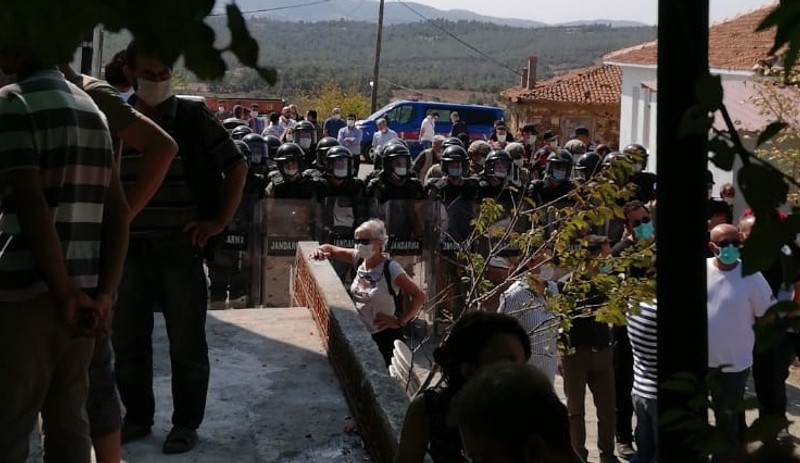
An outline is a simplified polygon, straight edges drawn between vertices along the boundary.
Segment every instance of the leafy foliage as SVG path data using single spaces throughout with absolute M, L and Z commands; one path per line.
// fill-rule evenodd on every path
M 186 67 L 201 79 L 217 79 L 223 76 L 228 66 L 222 55 L 228 52 L 241 63 L 255 70 L 266 84 L 275 84 L 277 76 L 275 69 L 259 64 L 258 44 L 252 39 L 239 9 L 234 3 L 226 7 L 228 21 L 226 30 L 230 32 L 231 42 L 225 46 L 218 45 L 217 32 L 204 21 L 214 6 L 214 0 L 106 0 L 102 2 L 87 0 L 66 0 L 55 2 L 44 0 L 21 1 L 1 0 L 0 5 L 0 44 L 24 45 L 37 52 L 42 60 L 51 63 L 69 62 L 87 33 L 102 24 L 106 30 L 116 32 L 125 29 L 140 42 L 143 48 L 155 51 L 164 62 L 174 64 L 182 55 Z
M 330 114 L 334 107 L 339 107 L 344 115 L 352 113 L 356 114 L 357 118 L 362 118 L 369 114 L 371 102 L 368 96 L 358 92 L 357 89 L 344 89 L 333 83 L 326 83 L 321 86 L 318 92 L 311 94 L 303 94 L 296 98 L 295 100 L 300 108 L 315 108 L 318 112 L 320 119 L 323 120 Z

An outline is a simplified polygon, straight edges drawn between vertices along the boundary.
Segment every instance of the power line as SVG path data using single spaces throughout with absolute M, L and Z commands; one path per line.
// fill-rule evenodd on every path
M 290 9 L 298 8 L 302 7 L 315 5 L 329 2 L 332 0 L 317 0 L 315 1 L 299 4 L 283 6 L 244 11 L 241 11 L 242 15 L 246 14 L 267 12 L 274 11 Z M 225 13 L 216 13 L 208 15 L 209 17 L 224 16 L 227 14 Z
M 399 3 L 424 20 L 430 23 L 443 32 L 461 44 L 480 55 L 486 59 L 494 63 L 518 76 L 523 76 L 519 71 L 514 69 L 499 61 L 470 44 L 465 41 L 453 33 L 443 27 L 435 21 L 425 16 L 421 13 L 413 8 L 405 2 L 401 0 L 397 0 L 397 3 Z

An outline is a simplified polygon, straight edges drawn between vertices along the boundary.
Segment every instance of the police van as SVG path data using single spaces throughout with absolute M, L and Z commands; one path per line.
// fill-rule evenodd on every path
M 357 121 L 356 126 L 363 131 L 362 147 L 361 152 L 368 153 L 371 147 L 373 136 L 377 129 L 376 120 L 383 118 L 387 120 L 389 128 L 397 132 L 399 138 L 407 141 L 411 155 L 415 157 L 423 150 L 419 138 L 420 128 L 423 120 L 428 114 L 434 112 L 438 113 L 439 119 L 435 126 L 435 133 L 447 136 L 450 132 L 452 125 L 450 118 L 451 112 L 458 112 L 460 119 L 466 124 L 471 140 L 487 139 L 491 133 L 495 121 L 504 119 L 503 109 L 496 107 L 428 101 L 400 100 L 391 103 L 378 110 L 364 120 Z

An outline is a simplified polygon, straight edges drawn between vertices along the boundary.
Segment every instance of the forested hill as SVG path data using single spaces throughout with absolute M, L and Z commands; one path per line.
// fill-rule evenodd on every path
M 596 64 L 605 53 L 655 39 L 656 27 L 612 27 L 603 25 L 521 28 L 471 21 L 437 21 L 388 26 L 384 28 L 381 61 L 381 87 L 387 89 L 387 83 L 415 89 L 450 89 L 495 92 L 519 83 L 519 76 L 513 73 L 526 65 L 528 54 L 539 56 L 538 79 L 544 79 L 566 70 Z M 354 86 L 367 91 L 371 80 L 375 47 L 376 27 L 374 23 L 344 21 L 313 22 L 283 22 L 251 17 L 248 21 L 249 29 L 260 45 L 262 62 L 279 69 L 280 83 L 268 91 L 252 71 L 232 68 L 223 81 L 214 84 L 215 91 L 267 91 L 273 94 L 290 96 L 303 92 L 312 92 L 323 83 L 334 82 L 348 88 Z M 106 56 L 124 46 L 124 39 L 117 36 L 106 39 Z M 211 18 L 211 23 L 219 32 L 220 43 L 227 43 L 227 36 L 223 30 L 221 18 Z M 458 38 L 489 56 L 491 61 L 452 37 Z

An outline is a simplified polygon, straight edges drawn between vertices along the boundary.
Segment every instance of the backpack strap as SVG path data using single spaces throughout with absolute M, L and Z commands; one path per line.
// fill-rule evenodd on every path
M 385 259 L 383 273 L 386 280 L 388 289 L 390 294 L 393 298 L 398 297 L 393 287 L 392 281 L 389 268 L 392 259 Z

